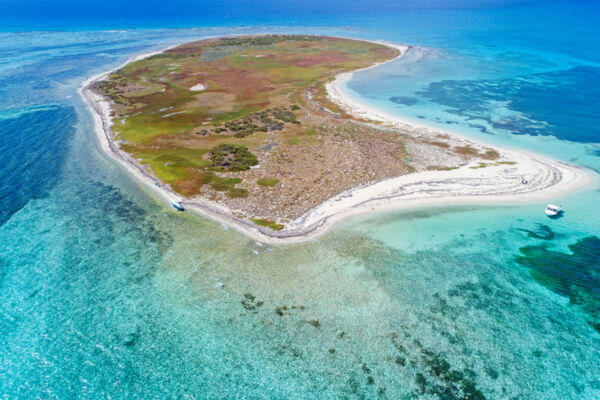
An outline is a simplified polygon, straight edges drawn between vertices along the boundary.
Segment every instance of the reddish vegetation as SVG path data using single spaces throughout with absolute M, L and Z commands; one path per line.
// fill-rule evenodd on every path
M 225 65 L 224 64 L 218 75 L 210 77 L 222 88 L 223 91 L 236 94 L 236 99 L 241 102 L 246 102 L 254 99 L 266 91 L 271 91 L 277 88 L 267 84 L 267 77 L 260 73 L 255 71 L 242 70 Z
M 323 53 L 305 56 L 300 59 L 295 60 L 288 62 L 291 66 L 292 65 L 303 67 L 310 67 L 315 66 L 321 64 L 332 64 L 346 62 L 350 60 L 346 53 L 338 52 L 329 52 L 327 53 Z
M 197 169 L 189 169 L 190 175 L 189 179 L 178 182 L 174 189 L 180 193 L 186 196 L 192 195 L 197 193 L 199 187 L 202 186 L 206 173 Z

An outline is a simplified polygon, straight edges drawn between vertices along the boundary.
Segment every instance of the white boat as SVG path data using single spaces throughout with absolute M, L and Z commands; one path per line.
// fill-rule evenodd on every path
M 182 204 L 181 205 L 181 201 L 177 201 L 173 200 L 171 203 L 174 208 L 179 211 L 184 211 L 184 208 Z
M 559 206 L 551 204 L 548 204 L 545 210 L 545 214 L 550 217 L 554 217 L 558 215 L 562 212 L 562 208 Z

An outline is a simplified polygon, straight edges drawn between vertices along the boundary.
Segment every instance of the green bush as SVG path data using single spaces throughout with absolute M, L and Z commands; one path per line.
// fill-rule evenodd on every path
M 235 198 L 241 198 L 248 197 L 248 190 L 243 188 L 234 188 L 229 190 L 226 194 L 228 197 Z
M 315 36 L 293 35 L 266 35 L 268 36 L 254 37 L 226 38 L 221 38 L 218 43 L 218 46 L 270 46 L 280 42 L 289 41 L 318 41 L 323 39 Z
M 257 183 L 262 186 L 268 187 L 272 187 L 276 185 L 279 181 L 278 179 L 272 178 L 261 178 L 257 180 Z
M 232 144 L 222 144 L 211 148 L 209 155 L 212 162 L 211 168 L 212 167 L 217 170 L 241 171 L 248 170 L 250 167 L 258 164 L 258 160 L 255 155 L 250 152 L 245 146 Z
M 285 225 L 275 223 L 275 222 L 268 220 L 260 218 L 252 219 L 252 220 L 256 225 L 268 227 L 275 231 L 283 230 L 284 226 Z
M 246 189 L 242 188 L 236 188 L 235 185 L 242 182 L 242 178 L 233 178 L 221 177 L 217 175 L 212 172 L 205 173 L 202 184 L 210 184 L 211 189 L 218 191 L 225 192 L 226 196 L 234 198 L 239 197 L 247 197 L 249 193 Z

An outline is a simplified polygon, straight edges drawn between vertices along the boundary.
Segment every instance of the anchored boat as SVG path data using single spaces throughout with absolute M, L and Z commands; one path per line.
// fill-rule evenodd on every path
M 178 201 L 172 200 L 171 203 L 174 208 L 179 211 L 184 211 L 184 208 L 180 201 Z
M 545 214 L 550 217 L 554 217 L 559 215 L 562 211 L 562 210 L 561 206 L 554 205 L 552 204 L 548 204 L 545 210 Z

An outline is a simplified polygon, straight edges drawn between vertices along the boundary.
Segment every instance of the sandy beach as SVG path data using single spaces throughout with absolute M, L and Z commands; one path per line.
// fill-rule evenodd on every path
M 128 63 L 166 51 L 174 45 L 166 49 L 133 57 L 121 66 L 91 78 L 82 84 L 80 92 L 94 118 L 95 129 L 101 148 L 111 157 L 156 194 L 170 207 L 172 201 L 181 201 L 187 211 L 196 212 L 232 227 L 261 242 L 278 243 L 300 242 L 312 239 L 324 233 L 337 221 L 353 215 L 391 210 L 403 210 L 428 206 L 459 204 L 515 204 L 538 201 L 544 204 L 551 201 L 555 197 L 585 185 L 591 181 L 584 169 L 524 152 L 493 147 L 500 155 L 499 161 L 482 168 L 473 163 L 451 170 L 419 172 L 388 179 L 368 185 L 351 189 L 332 197 L 298 218 L 286 224 L 284 229 L 276 232 L 235 216 L 235 211 L 213 201 L 182 198 L 167 185 L 161 182 L 144 166 L 128 154 L 120 149 L 111 132 L 110 104 L 90 89 L 92 84 L 105 78 Z M 452 142 L 482 147 L 478 143 L 449 131 L 442 131 L 409 122 L 385 113 L 349 98 L 344 89 L 346 82 L 352 79 L 353 73 L 343 73 L 327 85 L 328 96 L 353 116 L 364 120 L 381 121 L 388 127 L 397 129 L 407 134 L 429 137 L 444 133 Z M 376 41 L 399 50 L 401 58 L 409 47 Z M 375 68 L 382 64 L 377 64 L 367 68 Z

